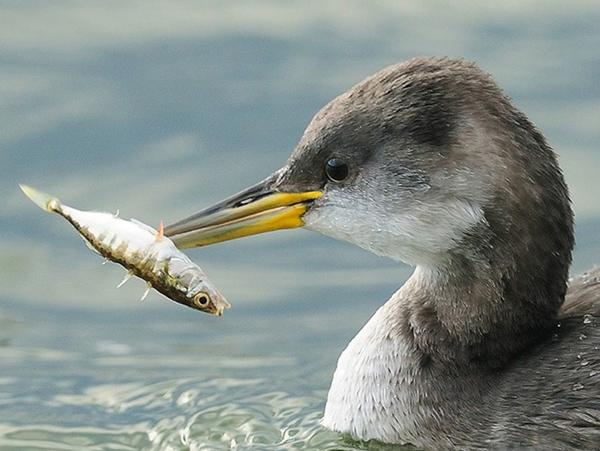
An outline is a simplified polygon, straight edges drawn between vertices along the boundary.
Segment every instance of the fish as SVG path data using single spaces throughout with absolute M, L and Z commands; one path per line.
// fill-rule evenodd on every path
M 20 188 L 28 198 L 45 211 L 58 214 L 68 221 L 78 232 L 88 247 L 105 258 L 105 262 L 110 261 L 120 264 L 127 270 L 125 277 L 117 287 L 121 286 L 132 277 L 136 276 L 146 281 L 147 285 L 142 301 L 152 288 L 176 302 L 197 310 L 214 315 L 222 316 L 224 309 L 230 308 L 230 304 L 207 277 L 202 268 L 177 248 L 174 244 L 163 232 L 163 223 L 156 229 L 135 219 L 126 220 L 120 218 L 118 214 L 93 211 L 84 211 L 65 205 L 57 198 L 21 183 Z

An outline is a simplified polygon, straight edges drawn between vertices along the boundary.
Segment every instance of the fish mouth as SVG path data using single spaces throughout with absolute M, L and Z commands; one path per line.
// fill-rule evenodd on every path
M 204 307 L 198 306 L 192 301 L 190 302 L 181 302 L 186 306 L 198 311 L 214 316 L 222 316 L 226 308 L 229 308 L 229 305 L 225 307 L 218 307 L 214 304 L 209 306 Z
M 303 216 L 315 200 L 322 196 L 322 191 L 283 191 L 276 188 L 279 171 L 266 179 L 228 198 L 182 220 L 165 227 L 164 234 L 169 237 L 178 248 L 193 248 L 277 230 L 297 228 L 304 226 Z

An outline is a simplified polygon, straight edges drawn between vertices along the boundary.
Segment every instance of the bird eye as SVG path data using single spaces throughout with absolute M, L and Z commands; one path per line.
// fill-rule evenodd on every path
M 331 181 L 338 182 L 343 181 L 348 175 L 348 165 L 339 159 L 333 158 L 327 161 L 325 167 L 325 171 L 328 177 Z
M 195 305 L 202 308 L 208 306 L 208 305 L 210 301 L 210 298 L 207 293 L 201 292 L 194 296 L 194 301 Z

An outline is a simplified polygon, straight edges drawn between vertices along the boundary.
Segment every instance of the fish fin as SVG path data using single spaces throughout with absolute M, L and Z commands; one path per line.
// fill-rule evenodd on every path
M 157 234 L 157 230 L 156 230 L 150 226 L 140 221 L 133 218 L 131 218 L 130 221 L 140 227 L 149 232 L 153 234 Z
M 133 272 L 129 271 L 125 273 L 125 275 L 121 282 L 116 286 L 116 288 L 120 288 L 122 286 L 129 280 L 134 276 Z
M 146 288 L 140 300 L 141 301 L 145 300 L 149 293 L 152 287 L 151 283 L 149 282 L 147 282 Z
M 158 230 L 156 234 L 156 238 L 155 240 L 156 242 L 160 242 L 163 239 L 164 235 L 164 224 L 162 220 L 161 221 Z
M 46 193 L 39 191 L 32 187 L 24 184 L 19 184 L 19 186 L 26 196 L 41 208 L 49 212 L 59 212 L 61 209 L 61 205 L 60 201 L 56 198 Z

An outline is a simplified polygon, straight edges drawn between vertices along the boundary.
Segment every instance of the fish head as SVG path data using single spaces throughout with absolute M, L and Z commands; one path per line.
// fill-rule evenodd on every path
M 190 260 L 173 246 L 172 249 L 175 254 L 170 257 L 165 267 L 165 272 L 170 276 L 168 279 L 171 286 L 175 287 L 177 291 L 171 298 L 182 304 L 194 309 L 207 313 L 219 316 L 223 314 L 223 310 L 230 307 L 229 303 L 207 276 L 201 268 Z
M 204 280 L 198 283 L 193 295 L 187 295 L 188 306 L 194 309 L 218 316 L 222 315 L 224 309 L 230 308 L 230 304 L 220 292 L 207 280 Z

